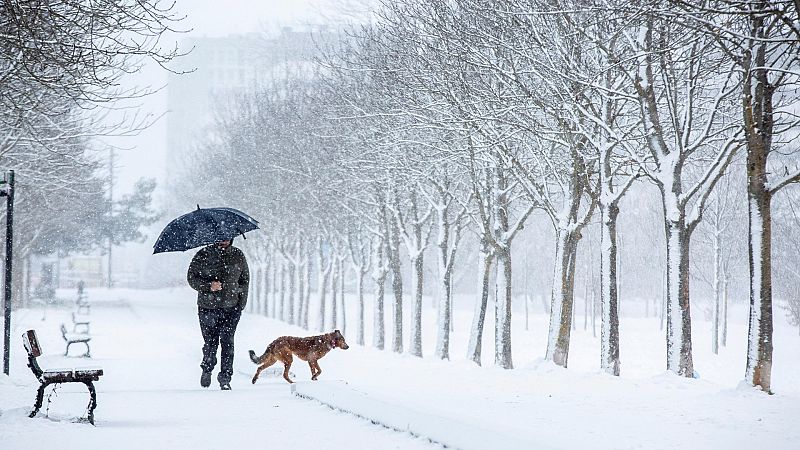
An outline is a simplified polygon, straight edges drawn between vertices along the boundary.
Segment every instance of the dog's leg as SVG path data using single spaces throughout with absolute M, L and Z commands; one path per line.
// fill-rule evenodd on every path
M 278 354 L 278 359 L 284 363 L 284 371 L 283 376 L 286 381 L 290 383 L 294 383 L 289 377 L 289 371 L 293 361 L 292 353 L 287 351 L 287 352 Z
M 252 379 L 252 384 L 255 384 L 260 375 L 261 372 L 265 369 L 272 365 L 277 361 L 275 357 L 271 355 L 269 355 L 265 361 L 265 362 L 260 365 L 257 369 L 256 373 Z
M 315 372 L 312 377 L 312 380 L 317 380 L 322 371 L 317 360 L 313 361 Z
M 314 380 L 316 379 L 316 370 L 313 359 L 308 361 L 308 362 L 311 372 L 311 379 Z

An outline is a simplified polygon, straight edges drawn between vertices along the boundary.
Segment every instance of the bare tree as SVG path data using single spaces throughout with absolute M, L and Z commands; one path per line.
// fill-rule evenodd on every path
M 364 332 L 364 277 L 371 270 L 373 251 L 372 253 L 373 241 L 363 236 L 363 230 L 351 230 L 347 237 L 349 254 L 356 276 L 356 281 L 357 309 L 356 316 L 357 320 L 356 325 L 356 340 L 359 345 L 365 345 Z
M 776 268 L 775 277 L 783 282 L 778 285 L 775 293 L 778 298 L 783 298 L 784 302 L 782 307 L 790 324 L 800 329 L 800 298 L 797 294 L 800 290 L 800 268 L 796 256 L 800 250 L 800 206 L 800 197 L 795 189 L 788 192 L 780 199 L 776 209 L 782 212 L 775 215 L 775 242 L 779 245 L 775 246 Z
M 456 253 L 461 239 L 467 211 L 467 207 L 460 206 L 456 199 L 457 193 L 452 192 L 451 181 L 446 174 L 447 169 L 444 167 L 445 175 L 431 177 L 430 182 L 433 187 L 433 192 L 422 191 L 429 203 L 436 213 L 436 221 L 438 230 L 436 242 L 438 270 L 440 279 L 439 284 L 437 314 L 437 342 L 435 352 L 436 357 L 440 359 L 450 359 L 450 334 L 452 323 L 452 274 L 454 266 Z
M 328 282 L 333 266 L 333 256 L 329 255 L 327 259 L 322 237 L 317 238 L 317 261 L 318 273 L 317 280 L 318 312 L 317 330 L 324 333 L 326 329 L 326 319 L 327 315 L 326 308 L 326 294 Z
M 707 209 L 704 215 L 704 224 L 699 227 L 701 241 L 710 249 L 712 274 L 709 280 L 704 275 L 704 270 L 698 267 L 692 271 L 694 275 L 707 282 L 713 292 L 713 303 L 711 307 L 712 329 L 711 349 L 714 354 L 718 354 L 720 345 L 725 346 L 725 336 L 727 327 L 728 285 L 735 265 L 743 261 L 744 249 L 737 237 L 745 233 L 743 227 L 745 221 L 740 212 L 744 197 L 744 190 L 738 187 L 745 185 L 739 174 L 727 173 L 720 181 L 709 200 Z M 705 260 L 705 266 L 710 262 Z
M 707 4 L 693 1 L 678 1 L 679 11 L 673 16 L 683 20 L 687 27 L 699 30 L 708 36 L 733 67 L 732 73 L 739 77 L 738 92 L 740 99 L 739 105 L 747 157 L 746 168 L 748 184 L 750 293 L 750 319 L 747 360 L 745 377 L 748 382 L 766 392 L 771 392 L 771 377 L 773 341 L 771 201 L 776 194 L 790 184 L 800 181 L 800 168 L 789 166 L 781 151 L 793 137 L 798 121 L 794 107 L 795 97 L 791 95 L 800 81 L 800 28 L 796 25 L 800 7 L 795 1 L 736 2 L 728 0 L 718 0 Z
M 736 84 L 728 64 L 715 49 L 711 38 L 679 27 L 670 20 L 646 15 L 640 29 L 626 32 L 628 43 L 638 53 L 636 68 L 627 74 L 637 93 L 649 153 L 644 159 L 639 155 L 631 155 L 648 177 L 658 186 L 661 193 L 667 248 L 667 315 L 667 369 L 686 377 L 694 376 L 692 357 L 689 282 L 689 246 L 691 235 L 700 222 L 709 195 L 731 161 L 738 147 L 740 129 L 730 115 Z M 697 167 L 698 176 L 693 176 L 692 167 Z

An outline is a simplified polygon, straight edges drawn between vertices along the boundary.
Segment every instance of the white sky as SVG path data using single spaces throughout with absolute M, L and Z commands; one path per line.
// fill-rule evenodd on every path
M 177 0 L 176 10 L 186 17 L 177 28 L 190 29 L 189 33 L 177 35 L 171 40 L 164 41 L 164 47 L 172 45 L 174 41 L 193 36 L 223 36 L 228 34 L 273 29 L 279 26 L 289 26 L 323 22 L 327 19 L 320 11 L 330 11 L 330 4 L 340 4 L 349 0 L 223 0 Z M 167 175 L 165 167 L 166 153 L 166 119 L 162 117 L 154 125 L 134 137 L 118 138 L 107 138 L 106 142 L 121 148 L 117 153 L 115 168 L 116 182 L 114 197 L 129 192 L 136 180 L 142 177 L 154 177 L 160 181 Z M 138 85 L 164 86 L 167 78 L 166 73 L 158 67 L 147 67 L 142 72 L 130 77 L 129 82 Z M 166 110 L 166 90 L 146 98 L 142 104 L 141 114 L 150 114 L 155 117 L 163 115 Z
M 187 24 L 193 28 L 192 35 L 216 36 L 234 33 L 259 30 L 263 25 L 284 24 L 289 25 L 299 23 L 320 20 L 320 8 L 324 8 L 325 1 L 317 0 L 202 0 L 177 0 L 177 10 L 187 15 Z

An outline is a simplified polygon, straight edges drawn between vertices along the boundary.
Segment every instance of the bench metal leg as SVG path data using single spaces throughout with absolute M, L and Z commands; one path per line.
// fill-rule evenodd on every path
M 94 420 L 94 411 L 97 405 L 96 395 L 96 391 L 92 381 L 82 381 L 88 388 L 90 399 L 88 406 L 88 421 L 93 425 L 95 425 Z M 47 381 L 46 383 L 42 383 L 38 389 L 36 399 L 33 410 L 29 415 L 30 418 L 35 417 L 43 403 L 43 397 L 45 389 L 52 383 Z
M 43 398 L 44 392 L 46 388 L 50 383 L 41 383 L 38 389 L 36 398 L 33 410 L 29 415 L 30 419 L 31 418 L 35 417 L 41 407 L 43 403 Z
M 90 396 L 90 400 L 88 408 L 88 419 L 91 424 L 94 425 L 94 410 L 97 405 L 96 396 L 96 392 L 92 381 L 84 381 L 84 383 L 87 387 L 89 391 Z
M 90 348 L 88 342 L 83 341 L 80 343 L 83 343 L 86 347 L 86 352 L 80 357 L 91 357 L 90 352 Z M 69 348 L 71 344 L 75 343 L 77 342 L 72 342 L 68 341 L 64 356 L 68 356 L 69 354 Z

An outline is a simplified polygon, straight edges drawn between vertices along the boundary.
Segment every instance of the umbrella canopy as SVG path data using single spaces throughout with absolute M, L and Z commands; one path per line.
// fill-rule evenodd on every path
M 246 214 L 236 209 L 223 207 L 217 208 L 202 208 L 198 206 L 197 210 L 183 215 L 170 222 L 162 231 L 154 245 L 154 253 L 178 251 L 183 251 L 225 240 L 229 240 L 246 232 L 258 229 L 258 221 Z

